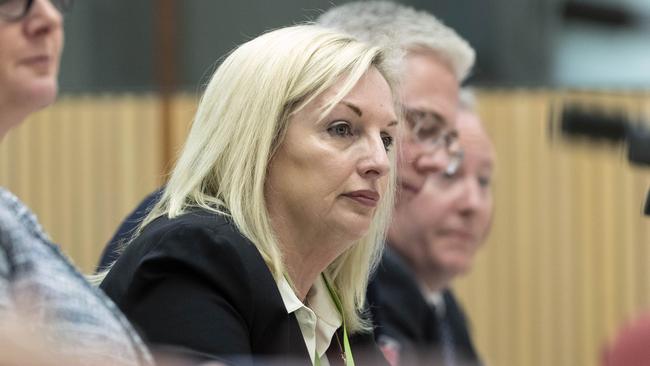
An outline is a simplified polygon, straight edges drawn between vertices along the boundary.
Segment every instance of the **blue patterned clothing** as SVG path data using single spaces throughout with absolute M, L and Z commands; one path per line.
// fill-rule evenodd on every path
M 125 317 L 101 291 L 89 284 L 45 234 L 33 213 L 12 194 L 0 187 L 0 320 L 15 316 L 25 316 L 29 321 L 28 326 L 43 336 L 46 344 L 50 344 L 63 356 L 77 361 L 81 364 L 90 364 L 91 360 L 100 360 L 112 365 L 145 366 L 153 365 L 152 357 L 144 344 Z

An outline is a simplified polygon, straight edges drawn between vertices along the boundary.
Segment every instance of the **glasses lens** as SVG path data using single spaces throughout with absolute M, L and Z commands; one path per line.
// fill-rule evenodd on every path
M 463 160 L 463 155 L 462 150 L 454 154 L 450 154 L 447 165 L 444 170 L 436 172 L 430 175 L 428 179 L 432 182 L 437 189 L 442 190 L 446 193 L 454 192 L 463 185 L 456 184 L 462 177 L 459 171 Z
M 443 147 L 451 154 L 457 153 L 460 149 L 458 139 L 458 132 L 454 129 L 449 129 L 447 124 L 442 117 L 435 113 L 409 109 L 406 112 L 406 119 L 411 130 L 414 138 L 417 142 L 434 148 Z
M 442 137 L 446 150 L 451 154 L 455 154 L 462 151 L 461 149 L 457 130 L 453 129 L 455 130 L 446 131 Z
M 0 16 L 8 20 L 13 20 L 18 19 L 24 15 L 27 11 L 28 6 L 30 2 L 29 0 L 0 0 Z
M 406 119 L 411 129 L 416 140 L 423 143 L 436 143 L 445 130 L 446 124 L 438 115 L 434 113 L 410 109 L 406 111 Z
M 462 164 L 464 157 L 464 151 L 460 150 L 450 153 L 449 162 L 444 171 L 444 175 L 451 176 L 456 176 Z

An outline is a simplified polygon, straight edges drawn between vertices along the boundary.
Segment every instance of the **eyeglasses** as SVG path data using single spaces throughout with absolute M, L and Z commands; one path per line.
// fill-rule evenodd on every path
M 413 139 L 418 143 L 430 149 L 434 152 L 443 147 L 449 158 L 445 169 L 439 173 L 440 180 L 445 180 L 450 181 L 456 174 L 462 163 L 464 155 L 458 139 L 458 132 L 454 129 L 450 129 L 442 117 L 435 112 L 425 111 L 409 108 L 405 108 L 405 114 L 406 120 L 410 128 Z
M 428 178 L 434 185 L 438 189 L 447 191 L 458 185 L 456 184 L 461 177 L 459 170 L 462 164 L 464 155 L 462 150 L 455 152 L 449 156 L 449 160 L 444 170 L 440 171 L 430 174 Z
M 414 140 L 419 143 L 433 150 L 444 147 L 447 152 L 452 155 L 460 150 L 458 139 L 458 134 L 456 130 L 448 128 L 448 125 L 441 116 L 433 112 L 414 109 L 406 108 L 405 113 L 406 120 L 410 128 Z
M 461 149 L 456 150 L 451 153 L 449 157 L 449 161 L 443 173 L 446 177 L 452 177 L 456 175 L 462 164 L 464 157 L 464 151 Z
M 0 0 L 0 19 L 11 22 L 22 20 L 27 15 L 34 4 L 35 0 Z M 51 2 L 61 13 L 63 13 L 70 9 L 73 3 L 73 0 L 46 0 Z

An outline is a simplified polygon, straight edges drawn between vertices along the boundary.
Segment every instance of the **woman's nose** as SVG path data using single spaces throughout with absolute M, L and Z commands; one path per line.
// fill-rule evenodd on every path
M 390 161 L 388 155 L 387 149 L 381 137 L 377 136 L 376 138 L 369 138 L 368 141 L 364 158 L 359 162 L 359 172 L 361 176 L 376 179 L 388 174 L 390 170 Z

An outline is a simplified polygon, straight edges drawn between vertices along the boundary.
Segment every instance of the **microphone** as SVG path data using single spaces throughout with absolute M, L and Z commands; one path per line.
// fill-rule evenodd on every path
M 614 2 L 611 5 L 603 2 L 590 2 L 574 0 L 567 0 L 562 7 L 562 17 L 568 21 L 578 21 L 587 22 L 599 25 L 620 28 L 630 28 L 639 24 L 642 19 L 631 10 Z
M 614 111 L 606 112 L 601 109 L 588 109 L 583 105 L 564 105 L 561 113 L 560 130 L 563 135 L 569 138 L 587 138 L 592 140 L 614 144 L 627 144 L 627 157 L 630 162 L 637 165 L 650 166 L 650 130 L 641 121 L 634 123 L 621 111 Z M 650 216 L 650 189 L 646 196 L 643 212 L 645 216 Z
M 629 161 L 634 164 L 650 166 L 650 130 L 639 122 L 633 122 L 621 111 L 605 111 L 601 109 L 587 108 L 581 105 L 570 104 L 563 107 L 561 114 L 560 130 L 563 135 L 569 138 L 576 138 L 583 137 L 597 141 L 615 144 L 622 143 L 627 145 L 627 156 Z
M 576 137 L 583 136 L 589 138 L 616 143 L 625 139 L 628 125 L 626 119 L 622 114 L 612 113 L 607 114 L 578 105 L 569 105 L 563 107 L 561 118 L 561 132 L 568 137 Z

